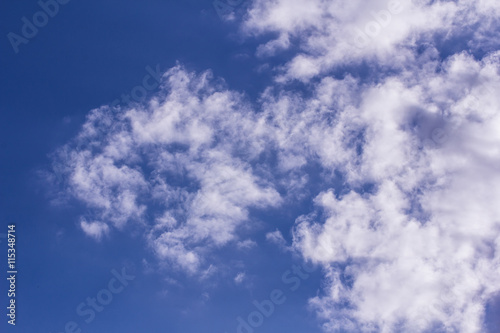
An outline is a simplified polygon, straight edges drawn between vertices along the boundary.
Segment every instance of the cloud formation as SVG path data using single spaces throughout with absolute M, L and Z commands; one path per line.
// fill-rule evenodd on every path
M 337 123 L 337 128 L 356 128 L 363 142 L 356 158 L 343 169 L 353 190 L 343 194 L 328 189 L 314 198 L 318 211 L 298 218 L 294 234 L 294 245 L 307 258 L 323 264 L 327 272 L 329 285 L 324 296 L 314 298 L 311 303 L 326 321 L 325 328 L 329 331 L 347 329 L 351 331 L 420 332 L 433 328 L 450 329 L 462 332 L 483 332 L 482 319 L 485 302 L 498 294 L 500 265 L 498 253 L 500 220 L 500 211 L 498 207 L 500 178 L 498 166 L 500 162 L 500 99 L 496 93 L 500 87 L 499 53 L 495 53 L 479 62 L 465 54 L 453 56 L 438 68 L 389 78 L 364 90 L 355 117 L 347 117 Z M 346 149 L 339 145 L 332 150 L 341 152 Z
M 255 54 L 264 58 L 288 49 L 294 56 L 279 67 L 275 85 L 264 87 L 258 101 L 252 102 L 242 93 L 230 90 L 222 81 L 212 78 L 210 71 L 195 74 L 178 65 L 163 74 L 161 89 L 148 103 L 119 108 L 103 107 L 92 111 L 76 139 L 58 151 L 55 170 L 67 180 L 65 190 L 91 210 L 80 225 L 87 234 L 97 238 L 133 223 L 143 227 L 146 239 L 159 258 L 187 272 L 202 275 L 213 268 L 207 258 L 217 248 L 234 246 L 242 251 L 257 245 L 246 233 L 260 223 L 252 213 L 257 210 L 286 209 L 291 205 L 314 202 L 315 210 L 297 218 L 293 227 L 293 248 L 306 259 L 322 264 L 325 272 L 325 291 L 310 301 L 328 332 L 424 332 L 431 329 L 482 333 L 485 305 L 500 291 L 500 169 L 500 59 L 498 31 L 498 8 L 494 1 L 350 1 L 254 1 L 241 28 L 244 35 L 263 36 L 274 32 L 277 37 L 260 45 Z M 278 232 L 269 232 L 266 238 L 284 247 L 284 237 Z M 286 83 L 295 80 L 304 82 L 300 89 Z M 343 75 L 332 75 L 333 70 L 341 70 Z
M 92 111 L 77 138 L 59 151 L 58 170 L 63 172 L 68 180 L 68 191 L 92 210 L 96 223 L 82 223 L 83 231 L 92 236 L 100 236 L 106 225 L 122 228 L 126 223 L 137 222 L 145 228 L 151 245 L 160 257 L 170 260 L 189 272 L 196 272 L 202 264 L 204 250 L 238 240 L 235 233 L 249 219 L 249 208 L 277 207 L 282 200 L 280 195 L 268 181 L 251 168 L 266 144 L 260 137 L 255 115 L 246 111 L 241 95 L 221 88 L 211 81 L 209 72 L 196 75 L 176 66 L 164 74 L 162 92 L 147 104 L 124 109 L 104 107 Z
M 274 55 L 284 50 L 294 50 L 292 59 L 281 66 L 277 81 L 284 82 L 296 79 L 304 81 L 329 73 L 339 68 L 362 65 L 366 62 L 376 62 L 378 66 L 393 70 L 413 66 L 417 61 L 418 49 L 427 44 L 439 47 L 439 52 L 451 44 L 455 48 L 475 52 L 494 51 L 500 40 L 500 35 L 498 31 L 500 10 L 496 2 L 489 0 L 476 1 L 472 0 L 447 1 L 419 0 L 371 0 L 336 1 L 318 0 L 307 1 L 295 0 L 279 0 L 273 1 L 255 0 L 242 26 L 242 32 L 247 36 L 265 37 L 276 36 L 260 46 L 257 51 L 257 56 L 267 56 Z

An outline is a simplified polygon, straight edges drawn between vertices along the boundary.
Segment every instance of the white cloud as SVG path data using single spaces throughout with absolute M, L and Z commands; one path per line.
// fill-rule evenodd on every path
M 90 218 L 96 218 L 102 221 L 98 232 L 95 225 L 84 224 L 84 229 L 98 237 L 111 225 L 122 229 L 130 222 L 139 223 L 145 228 L 150 245 L 158 256 L 189 272 L 202 275 L 207 273 L 205 258 L 206 252 L 238 240 L 238 229 L 247 227 L 244 223 L 250 221 L 249 208 L 261 209 L 280 206 L 282 199 L 272 183 L 263 177 L 264 168 L 260 171 L 253 168 L 267 143 L 262 133 L 264 124 L 260 124 L 256 116 L 243 102 L 240 94 L 226 90 L 223 85 L 212 80 L 209 71 L 196 76 L 177 65 L 165 74 L 161 93 L 146 105 L 114 110 L 104 107 L 92 111 L 77 138 L 59 151 L 57 170 L 64 172 L 68 181 L 68 192 L 92 209 Z M 153 222 L 145 216 L 153 216 Z
M 266 235 L 266 240 L 276 245 L 282 249 L 287 249 L 287 246 L 286 241 L 283 236 L 281 232 L 278 230 L 276 230 L 272 232 L 268 232 Z
M 107 224 L 98 221 L 88 222 L 83 219 L 80 222 L 80 226 L 85 233 L 89 236 L 97 240 L 100 240 L 104 235 L 108 234 L 109 230 L 109 228 Z
M 260 223 L 251 213 L 255 210 L 286 208 L 314 201 L 315 210 L 296 219 L 293 247 L 308 259 L 322 264 L 326 273 L 324 293 L 311 300 L 327 331 L 374 332 L 423 332 L 431 327 L 466 332 L 481 332 L 485 303 L 500 291 L 500 207 L 500 111 L 500 53 L 491 52 L 481 59 L 464 52 L 441 60 L 442 45 L 469 35 L 467 46 L 458 45 L 459 49 L 469 48 L 474 52 L 498 49 L 497 6 L 494 1 L 402 1 L 405 10 L 391 17 L 391 23 L 361 47 L 353 42 L 353 34 L 374 19 L 372 13 L 390 8 L 386 1 L 256 1 L 241 29 L 248 35 L 267 35 L 273 31 L 278 37 L 259 46 L 257 56 L 271 56 L 286 48 L 296 53 L 290 61 L 282 66 L 278 81 L 298 79 L 307 83 L 299 90 L 280 83 L 264 89 L 258 101 L 252 106 L 241 93 L 229 90 L 209 73 L 194 74 L 177 65 L 164 75 L 161 91 L 146 105 L 114 110 L 105 107 L 92 111 L 77 139 L 60 150 L 58 170 L 68 181 L 67 192 L 90 207 L 89 220 L 102 221 L 99 228 L 87 223 L 83 229 L 96 230 L 139 223 L 158 258 L 197 276 L 210 277 L 219 270 L 206 259 L 214 250 L 230 246 L 248 250 L 255 242 L 243 239 Z M 366 77 L 346 72 L 341 80 L 327 75 L 335 68 L 365 62 L 368 68 Z M 283 235 L 273 232 L 265 237 L 282 245 Z
M 279 0 L 273 1 L 255 0 L 242 26 L 242 33 L 247 36 L 278 36 L 258 47 L 257 55 L 273 55 L 280 49 L 298 49 L 292 59 L 281 67 L 281 74 L 276 78 L 280 81 L 295 79 L 306 81 L 318 75 L 327 73 L 340 66 L 361 64 L 364 60 L 379 66 L 395 69 L 402 69 L 415 64 L 416 48 L 420 45 L 432 45 L 441 48 L 448 43 L 456 44 L 464 40 L 470 41 L 459 47 L 463 50 L 493 51 L 500 40 L 498 29 L 500 25 L 498 5 L 492 1 L 460 0 L 456 1 L 407 0 L 337 1 L 315 0 L 308 1 L 294 0 Z
M 245 279 L 246 278 L 246 274 L 243 272 L 238 273 L 235 277 L 234 280 L 237 285 L 241 284 Z
M 248 250 L 257 246 L 257 244 L 255 241 L 248 239 L 247 240 L 241 241 L 236 244 L 239 249 L 244 250 Z
M 500 99 L 496 93 L 500 87 L 500 69 L 497 53 L 479 63 L 469 56 L 461 54 L 450 59 L 438 73 L 425 71 L 411 74 L 419 77 L 417 82 L 403 78 L 388 78 L 384 83 L 365 89 L 359 108 L 359 125 L 364 134 L 364 144 L 357 163 L 347 170 L 347 178 L 353 188 L 360 188 L 365 184 L 374 184 L 374 192 L 352 191 L 343 195 L 330 190 L 317 195 L 315 202 L 326 218 L 318 223 L 315 213 L 298 218 L 294 235 L 296 248 L 307 258 L 323 264 L 328 272 L 329 287 L 325 291 L 325 295 L 314 298 L 311 303 L 325 320 L 325 330 L 371 331 L 394 332 L 401 328 L 406 332 L 422 332 L 434 325 L 462 332 L 483 332 L 482 318 L 486 301 L 495 296 L 500 287 L 500 258 L 498 254 L 500 219 L 500 210 L 496 204 L 500 199 L 500 173 L 497 167 L 500 162 Z M 443 126 L 447 139 L 431 143 L 432 127 Z M 468 101 L 473 95 L 480 96 L 472 107 Z M 346 268 L 340 270 L 336 263 L 348 263 Z M 346 301 L 350 307 L 340 307 Z
M 299 218 L 294 233 L 294 247 L 307 258 L 323 264 L 328 273 L 325 294 L 311 301 L 325 321 L 326 330 L 368 331 L 373 327 L 392 333 L 399 324 L 418 333 L 433 323 L 465 332 L 480 332 L 484 303 L 500 290 L 498 247 L 500 239 L 495 231 L 499 227 L 500 174 L 497 167 L 500 157 L 500 100 L 496 93 L 500 87 L 499 53 L 478 61 L 466 54 L 458 54 L 444 63 L 430 62 L 418 70 L 413 68 L 375 83 L 360 83 L 348 75 L 342 80 L 326 77 L 312 86 L 312 97 L 305 98 L 299 93 L 282 89 L 268 89 L 262 94 L 260 112 L 253 111 L 239 94 L 216 86 L 207 73 L 196 75 L 176 66 L 166 74 L 162 92 L 146 106 L 124 110 L 111 118 L 111 110 L 104 108 L 93 111 L 76 142 L 65 147 L 59 156 L 69 175 L 69 192 L 92 208 L 101 224 L 82 224 L 83 229 L 99 238 L 109 226 L 121 227 L 130 222 L 142 223 L 151 247 L 159 257 L 188 272 L 204 277 L 212 276 L 218 269 L 205 261 L 212 250 L 233 244 L 242 249 L 254 243 L 240 241 L 241 231 L 253 229 L 250 209 L 264 209 L 297 204 L 315 197 L 317 211 Z M 343 189 L 339 194 L 332 189 L 335 171 L 343 175 Z M 320 177 L 322 189 L 320 193 L 310 186 L 312 177 Z M 283 243 L 282 235 L 273 233 L 267 239 Z M 268 163 L 266 157 L 276 155 L 276 165 Z M 339 304 L 346 302 L 351 306 L 339 310 Z M 337 263 L 349 264 L 340 271 Z

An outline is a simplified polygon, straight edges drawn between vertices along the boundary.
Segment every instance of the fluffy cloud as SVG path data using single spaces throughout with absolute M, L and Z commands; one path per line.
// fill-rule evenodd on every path
M 325 331 L 379 332 L 423 332 L 430 329 L 482 332 L 484 305 L 500 291 L 500 207 L 500 111 L 500 69 L 498 47 L 498 8 L 494 1 L 418 1 L 402 0 L 398 3 L 383 1 L 267 1 L 254 1 L 242 26 L 243 33 L 262 37 L 275 32 L 277 37 L 257 47 L 258 57 L 272 56 L 287 48 L 295 55 L 279 68 L 276 85 L 264 88 L 258 101 L 251 105 L 243 94 L 230 90 L 208 73 L 195 74 L 178 65 L 164 74 L 160 92 L 146 104 L 116 109 L 105 107 L 92 111 L 77 138 L 57 152 L 55 170 L 65 181 L 66 191 L 90 209 L 81 226 L 86 233 L 97 238 L 133 223 L 140 226 L 157 256 L 190 273 L 205 276 L 216 269 L 206 259 L 214 249 L 231 246 L 244 250 L 257 245 L 244 232 L 254 228 L 253 210 L 281 209 L 313 201 L 317 209 L 297 219 L 293 229 L 293 248 L 309 260 L 322 264 L 325 272 L 325 292 L 309 302 L 323 320 Z M 283 245 L 281 233 L 268 233 L 266 239 Z M 284 83 L 296 78 L 306 83 L 298 89 Z M 378 30 L 371 22 L 385 19 L 390 23 Z M 453 43 L 460 52 L 442 59 Z M 340 67 L 344 72 L 342 78 L 327 74 Z M 358 64 L 364 64 L 366 73 L 360 73 Z
M 358 126 L 362 130 L 364 142 L 356 163 L 347 172 L 347 178 L 353 189 L 344 195 L 330 190 L 320 193 L 315 199 L 318 211 L 299 218 L 294 232 L 296 248 L 309 259 L 324 264 L 329 285 L 324 296 L 314 298 L 311 303 L 326 321 L 325 328 L 329 331 L 344 329 L 351 331 L 416 332 L 437 328 L 463 332 L 481 332 L 485 302 L 497 294 L 500 287 L 500 258 L 498 254 L 500 219 L 500 209 L 496 203 L 500 200 L 500 134 L 500 99 L 496 93 L 500 87 L 500 66 L 497 53 L 479 62 L 464 54 L 452 57 L 438 71 L 415 73 L 412 79 L 389 78 L 383 83 L 366 89 L 358 109 Z M 319 211 L 325 220 L 318 223 Z
M 80 223 L 80 225 L 82 229 L 85 233 L 91 237 L 96 238 L 94 239 L 99 240 L 105 235 L 109 232 L 109 228 L 107 224 L 100 222 L 96 221 L 92 222 L 88 222 L 83 219 Z
M 67 180 L 68 192 L 91 208 L 92 217 L 103 222 L 89 224 L 82 221 L 82 227 L 86 233 L 99 238 L 110 225 L 121 229 L 128 223 L 135 222 L 145 228 L 150 244 L 159 257 L 168 260 L 189 272 L 196 272 L 203 267 L 205 251 L 238 240 L 237 231 L 249 219 L 249 208 L 277 207 L 283 201 L 274 186 L 253 169 L 266 143 L 259 133 L 261 129 L 253 113 L 248 111 L 239 94 L 227 90 L 211 80 L 209 72 L 195 75 L 178 66 L 165 73 L 161 93 L 147 104 L 123 109 L 100 108 L 92 111 L 77 138 L 58 152 L 56 168 Z
M 337 1 L 317 0 L 306 1 L 296 0 L 279 0 L 273 1 L 255 0 L 241 28 L 246 36 L 278 36 L 259 46 L 257 55 L 262 56 L 274 55 L 281 50 L 290 49 L 295 51 L 292 59 L 282 66 L 278 81 L 286 81 L 293 79 L 305 81 L 322 74 L 328 73 L 337 68 L 362 64 L 369 62 L 385 68 L 400 69 L 414 64 L 420 47 L 427 44 L 435 45 L 441 51 L 451 47 L 455 50 L 493 51 L 500 40 L 498 27 L 500 26 L 498 5 L 492 1 L 460 0 L 456 1 L 408 0 Z
M 267 241 L 276 245 L 281 249 L 283 250 L 287 250 L 287 246 L 286 241 L 283 236 L 281 232 L 279 230 L 275 230 L 275 231 L 267 233 L 266 235 L 266 239 Z
M 294 231 L 294 246 L 305 258 L 323 264 L 329 283 L 324 295 L 310 301 L 325 320 L 326 330 L 379 331 L 392 332 L 400 327 L 418 332 L 435 325 L 467 332 L 480 332 L 485 303 L 500 289 L 498 248 L 500 240 L 496 231 L 500 226 L 500 174 L 497 167 L 500 160 L 500 100 L 495 93 L 500 87 L 499 53 L 493 54 L 479 61 L 464 53 L 452 57 L 444 63 L 433 61 L 417 70 L 413 68 L 375 83 L 362 83 L 348 75 L 342 80 L 328 77 L 311 86 L 311 98 L 284 88 L 268 89 L 262 94 L 260 112 L 253 111 L 239 94 L 225 89 L 209 78 L 209 73 L 195 75 L 178 66 L 166 72 L 161 93 L 146 105 L 123 109 L 100 108 L 91 113 L 79 136 L 59 152 L 59 170 L 65 170 L 69 192 L 92 210 L 95 223 L 81 223 L 85 232 L 99 239 L 110 227 L 123 228 L 125 224 L 135 222 L 145 228 L 146 238 L 158 256 L 191 273 L 205 275 L 214 269 L 205 259 L 211 250 L 230 244 L 243 248 L 255 243 L 240 240 L 240 230 L 252 228 L 250 208 L 267 209 L 314 199 L 318 211 L 298 218 Z M 336 189 L 337 173 L 342 175 L 342 187 Z M 320 190 L 314 186 L 313 177 L 320 177 Z M 267 239 L 276 240 L 279 235 L 270 233 Z

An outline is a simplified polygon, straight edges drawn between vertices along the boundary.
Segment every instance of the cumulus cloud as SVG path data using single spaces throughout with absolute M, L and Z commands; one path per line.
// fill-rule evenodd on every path
M 306 259 L 322 264 L 325 274 L 324 292 L 310 301 L 328 332 L 424 332 L 432 329 L 482 333 L 485 305 L 500 291 L 500 207 L 500 96 L 500 61 L 498 30 L 498 7 L 494 1 L 349 1 L 254 1 L 242 25 L 243 34 L 261 37 L 276 34 L 256 49 L 256 55 L 264 58 L 289 49 L 294 56 L 279 67 L 278 83 L 263 88 L 259 100 L 251 104 L 243 93 L 232 91 L 208 72 L 193 73 L 178 65 L 163 74 L 161 90 L 146 104 L 120 108 L 103 107 L 92 111 L 75 140 L 59 150 L 55 160 L 55 171 L 65 179 L 66 192 L 89 207 L 88 221 L 103 221 L 80 224 L 86 233 L 100 239 L 111 228 L 122 229 L 131 224 L 140 226 L 157 257 L 191 274 L 208 277 L 219 269 L 206 259 L 217 249 L 231 246 L 245 250 L 258 245 L 248 238 L 248 231 L 266 221 L 257 221 L 252 212 L 313 203 L 313 211 L 297 218 L 293 227 L 293 248 Z M 284 245 L 281 232 L 267 233 L 267 240 Z M 304 81 L 303 87 L 281 84 L 295 79 Z M 361 63 L 366 69 L 362 76 L 355 67 Z M 385 19 L 390 23 L 379 22 L 380 29 L 369 22 Z M 329 74 L 339 67 L 344 75 Z
M 242 32 L 247 36 L 278 36 L 260 45 L 257 51 L 257 55 L 274 55 L 278 50 L 298 49 L 290 61 L 281 66 L 281 74 L 277 78 L 279 82 L 294 79 L 305 81 L 322 74 L 326 74 L 339 67 L 363 64 L 367 62 L 394 70 L 406 67 L 415 63 L 419 47 L 428 44 L 433 45 L 442 51 L 445 47 L 450 45 L 461 50 L 494 51 L 500 39 L 498 27 L 500 26 L 498 5 L 492 1 L 461 0 L 457 1 L 408 0 L 337 1 L 317 0 L 308 1 L 294 0 L 279 0 L 273 1 L 255 0 L 242 26 Z
M 295 246 L 306 258 L 325 264 L 329 285 L 324 296 L 314 298 L 311 303 L 326 321 L 325 327 L 329 332 L 338 330 L 395 332 L 400 328 L 406 332 L 422 332 L 431 328 L 450 329 L 462 332 L 481 332 L 485 302 L 496 295 L 500 287 L 500 259 L 498 255 L 500 212 L 498 207 L 500 178 L 498 167 L 500 160 L 500 99 L 496 93 L 500 87 L 498 52 L 480 62 L 464 54 L 452 57 L 436 72 L 413 73 L 422 76 L 417 82 L 400 78 L 389 78 L 383 83 L 365 90 L 359 109 L 359 128 L 363 131 L 364 143 L 356 164 L 346 172 L 353 189 L 344 195 L 328 189 L 314 199 L 319 211 L 298 218 L 294 234 Z M 443 134 L 433 140 L 432 127 L 441 128 Z M 322 212 L 323 220 L 318 222 L 318 212 Z M 368 183 L 372 190 L 365 190 Z
M 280 206 L 282 199 L 272 184 L 253 169 L 266 143 L 260 134 L 261 128 L 253 113 L 248 112 L 240 94 L 225 90 L 220 82 L 211 82 L 209 71 L 196 76 L 177 65 L 165 74 L 161 93 L 145 105 L 137 105 L 126 109 L 103 107 L 92 111 L 77 138 L 58 152 L 56 171 L 63 173 L 68 180 L 68 192 L 92 209 L 92 218 L 98 218 L 102 223 L 98 225 L 81 224 L 85 231 L 97 237 L 109 225 L 120 229 L 132 221 L 144 227 L 150 244 L 159 257 L 170 260 L 174 264 L 192 273 L 203 269 L 205 251 L 238 240 L 237 230 L 250 220 L 249 209 Z
M 61 149 L 59 157 L 68 175 L 68 192 L 91 207 L 98 222 L 80 224 L 86 233 L 98 238 L 108 231 L 108 226 L 123 228 L 124 224 L 135 222 L 144 227 L 149 244 L 159 257 L 190 273 L 208 276 L 217 269 L 206 262 L 206 255 L 212 250 L 232 243 L 243 249 L 254 244 L 239 240 L 239 230 L 251 227 L 250 208 L 267 209 L 314 199 L 318 210 L 297 219 L 294 235 L 294 246 L 305 258 L 324 264 L 329 288 L 311 302 L 325 319 L 327 331 L 337 329 L 394 331 L 399 324 L 418 332 L 437 324 L 467 332 L 479 332 L 485 303 L 499 290 L 497 249 L 500 239 L 494 231 L 500 227 L 500 212 L 496 204 L 500 198 L 499 151 L 500 101 L 495 93 L 500 87 L 498 52 L 479 61 L 464 53 L 452 57 L 445 62 L 387 77 L 382 83 L 365 84 L 347 75 L 344 79 L 325 78 L 313 85 L 311 97 L 305 98 L 298 92 L 270 88 L 264 92 L 259 112 L 253 111 L 238 93 L 225 90 L 209 78 L 209 73 L 193 74 L 178 66 L 165 73 L 163 91 L 147 105 L 124 110 L 104 108 L 93 110 L 76 141 Z M 334 190 L 335 172 L 342 174 L 342 191 Z M 313 177 L 320 177 L 322 186 L 318 193 L 311 185 Z M 282 242 L 281 234 L 267 234 L 269 240 Z

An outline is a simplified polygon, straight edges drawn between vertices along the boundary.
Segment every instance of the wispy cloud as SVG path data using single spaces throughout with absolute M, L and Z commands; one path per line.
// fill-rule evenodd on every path
M 164 73 L 158 93 L 145 103 L 114 108 L 106 106 L 92 111 L 76 139 L 58 151 L 55 170 L 67 179 L 65 191 L 88 206 L 89 213 L 81 227 L 86 233 L 98 239 L 113 228 L 122 229 L 131 224 L 141 225 L 149 245 L 161 259 L 180 269 L 203 278 L 215 274 L 218 268 L 206 260 L 217 249 L 228 247 L 249 249 L 257 244 L 248 239 L 248 231 L 262 225 L 253 212 L 313 203 L 312 211 L 297 218 L 293 227 L 293 249 L 307 259 L 322 265 L 325 273 L 325 290 L 310 302 L 324 323 L 325 331 L 380 332 L 422 332 L 433 327 L 466 332 L 481 332 L 485 303 L 500 291 L 499 227 L 500 173 L 500 99 L 496 93 L 500 87 L 500 59 L 498 35 L 486 33 L 489 28 L 498 27 L 498 9 L 493 1 L 405 1 L 396 2 L 272 1 L 255 0 L 241 26 L 245 36 L 278 35 L 255 49 L 261 59 L 291 49 L 293 59 L 278 66 L 277 82 L 263 89 L 258 101 L 251 102 L 244 94 L 232 90 L 208 72 L 193 73 L 178 65 Z M 470 36 L 457 54 L 444 58 L 441 53 L 447 42 Z M 373 30 L 376 22 L 379 26 L 360 47 L 353 34 Z M 269 241 L 286 247 L 283 235 L 278 231 L 265 235 Z M 348 66 L 365 65 L 364 75 Z M 285 83 L 302 80 L 300 88 Z M 344 75 L 328 75 L 337 67 Z M 485 44 L 484 57 L 475 54 Z M 231 275 L 238 284 L 244 275 Z

